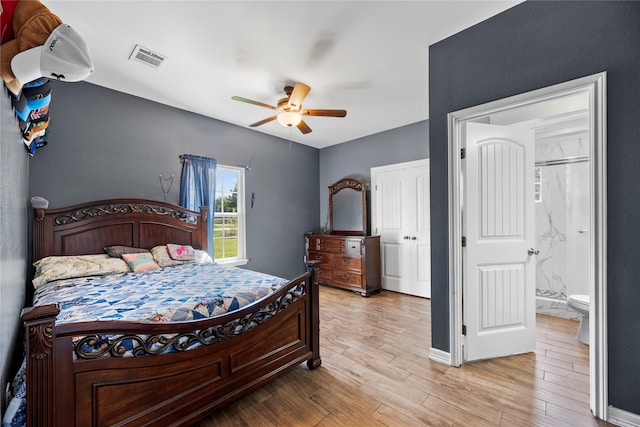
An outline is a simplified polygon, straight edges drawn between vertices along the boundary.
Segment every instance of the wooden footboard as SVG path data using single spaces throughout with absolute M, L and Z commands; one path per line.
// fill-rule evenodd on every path
M 307 272 L 267 298 L 235 312 L 207 320 L 173 323 L 97 322 L 56 325 L 57 306 L 50 305 L 24 309 L 22 316 L 28 333 L 27 374 L 27 426 L 93 426 L 188 425 L 306 361 L 310 370 L 320 366 L 319 341 L 318 262 L 308 262 Z M 84 352 L 78 343 L 103 335 L 111 337 L 108 344 L 97 351 Z M 138 340 L 141 349 L 136 356 L 123 358 L 119 344 L 123 337 Z M 158 345 L 172 348 L 171 353 L 156 354 Z M 199 348 L 185 350 L 196 342 Z

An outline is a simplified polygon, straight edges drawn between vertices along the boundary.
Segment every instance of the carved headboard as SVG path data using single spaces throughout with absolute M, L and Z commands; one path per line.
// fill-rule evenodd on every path
M 36 210 L 34 215 L 33 236 L 33 262 L 47 256 L 60 255 L 103 254 L 105 246 L 120 245 L 145 248 L 149 249 L 155 246 L 168 243 L 187 244 L 199 249 L 207 249 L 207 207 L 202 207 L 200 212 L 192 211 L 179 206 L 164 202 L 142 199 L 112 199 L 86 203 L 65 208 L 45 210 Z

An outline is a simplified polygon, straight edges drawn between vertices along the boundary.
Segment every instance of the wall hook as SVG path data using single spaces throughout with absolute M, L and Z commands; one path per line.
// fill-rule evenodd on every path
M 161 173 L 159 176 L 161 187 L 163 193 L 164 201 L 167 201 L 166 197 L 169 192 L 170 192 L 172 184 L 173 184 L 174 177 L 173 173 L 169 178 L 164 179 Z M 169 184 L 167 189 L 165 191 L 164 182 L 165 181 L 169 181 Z

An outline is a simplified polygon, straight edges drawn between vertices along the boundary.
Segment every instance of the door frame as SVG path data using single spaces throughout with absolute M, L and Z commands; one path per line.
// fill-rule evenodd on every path
M 590 294 L 590 407 L 596 417 L 606 420 L 608 403 L 607 302 L 607 225 L 606 208 L 607 204 L 606 165 L 606 71 L 596 74 L 480 105 L 449 113 L 447 118 L 448 122 L 449 208 L 449 281 L 450 303 L 450 365 L 459 367 L 463 361 L 462 317 L 463 289 L 462 217 L 463 197 L 461 173 L 463 169 L 461 160 L 462 136 L 461 128 L 465 122 L 507 110 L 580 93 L 588 94 L 589 102 L 590 192 L 590 262 L 589 284 Z

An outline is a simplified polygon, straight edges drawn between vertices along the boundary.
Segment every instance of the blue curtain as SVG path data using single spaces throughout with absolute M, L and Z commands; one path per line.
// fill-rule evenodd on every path
M 207 251 L 214 258 L 213 245 L 213 230 L 215 206 L 215 194 L 216 170 L 217 160 L 210 158 L 185 154 L 181 156 L 183 162 L 180 187 L 180 205 L 190 210 L 199 211 L 202 206 L 208 206 L 207 227 L 208 246 Z

